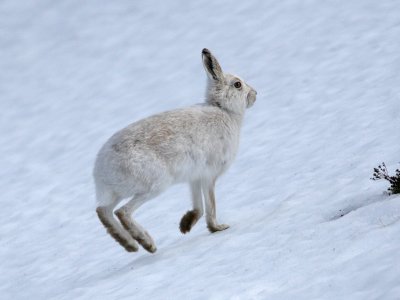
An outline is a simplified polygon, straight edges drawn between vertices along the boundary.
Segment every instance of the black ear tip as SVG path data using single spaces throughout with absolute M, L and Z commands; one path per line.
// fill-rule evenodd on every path
M 206 48 L 205 47 L 202 51 L 202 54 L 206 55 L 210 55 L 212 53 Z

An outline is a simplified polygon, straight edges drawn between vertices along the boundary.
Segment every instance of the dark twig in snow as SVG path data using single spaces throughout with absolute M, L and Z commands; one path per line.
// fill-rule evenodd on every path
M 388 181 L 392 185 L 388 188 L 389 194 L 396 194 L 400 193 L 400 169 L 396 169 L 396 173 L 395 176 L 389 176 L 387 168 L 384 162 L 376 168 L 374 168 L 374 171 L 373 176 L 370 180 L 377 180 L 384 179 Z

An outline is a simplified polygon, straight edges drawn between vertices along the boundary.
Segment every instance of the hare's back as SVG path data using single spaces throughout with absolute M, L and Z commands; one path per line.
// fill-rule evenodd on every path
M 132 124 L 118 132 L 110 139 L 109 144 L 115 152 L 122 154 L 131 155 L 135 150 L 155 151 L 160 154 L 169 155 L 177 155 L 182 151 L 186 151 L 186 148 L 196 145 L 201 148 L 209 143 L 219 139 L 221 128 L 221 118 L 218 109 L 210 108 L 206 106 L 195 106 L 188 108 L 170 111 L 148 117 Z

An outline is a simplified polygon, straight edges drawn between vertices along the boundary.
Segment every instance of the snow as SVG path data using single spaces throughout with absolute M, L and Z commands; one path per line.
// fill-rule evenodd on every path
M 384 194 L 388 183 L 370 181 L 374 167 L 384 161 L 392 172 L 399 167 L 400 113 L 400 18 L 398 1 L 216 1 L 49 1 L 4 1 L 0 3 L 0 184 L 2 194 L 0 237 L 0 299 L 369 299 L 400 299 L 400 196 Z M 127 253 L 109 237 L 96 217 L 92 168 L 97 151 L 110 135 L 133 121 L 161 111 L 202 102 L 206 79 L 199 55 L 203 47 L 211 49 L 225 70 L 239 75 L 258 90 L 258 100 L 247 113 L 242 135 L 240 152 L 233 166 L 217 184 L 217 216 L 220 222 L 231 224 L 230 230 L 209 234 L 202 219 L 188 235 L 180 234 L 178 227 L 181 216 L 191 207 L 187 186 L 175 186 L 137 211 L 137 220 L 153 234 L 158 250 L 153 256 L 142 249 L 137 253 Z

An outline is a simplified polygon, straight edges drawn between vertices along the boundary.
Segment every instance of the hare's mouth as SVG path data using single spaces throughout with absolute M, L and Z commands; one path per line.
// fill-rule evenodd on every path
M 246 100 L 247 104 L 247 108 L 249 108 L 253 105 L 256 100 L 256 93 L 255 91 L 251 91 L 247 94 L 247 98 Z

